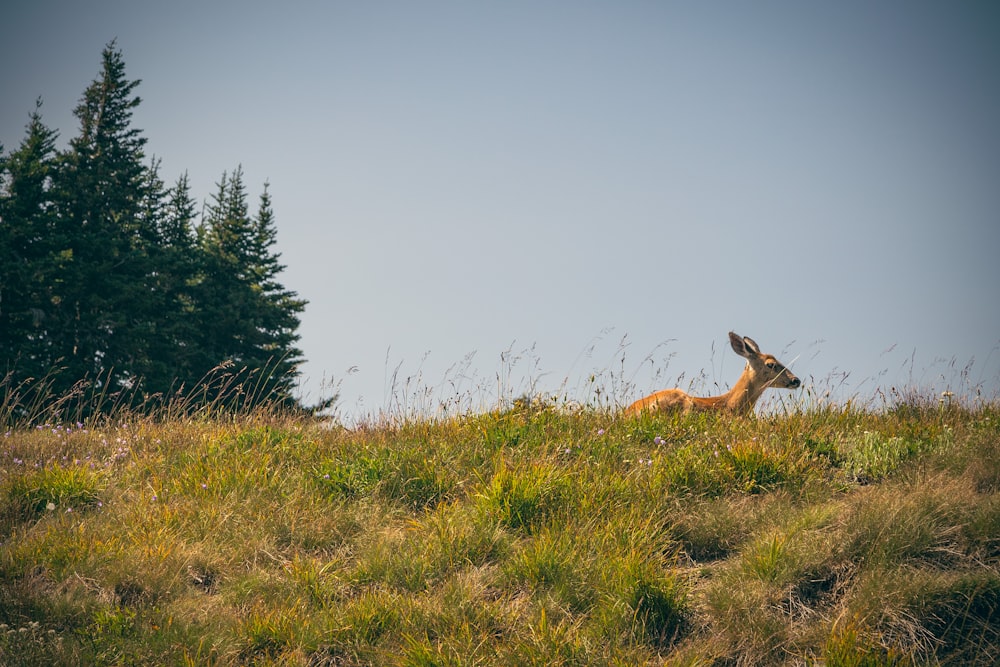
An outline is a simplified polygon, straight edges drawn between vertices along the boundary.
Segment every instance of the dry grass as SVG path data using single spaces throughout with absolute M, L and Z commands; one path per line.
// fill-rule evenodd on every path
M 189 414 L 12 428 L 0 440 L 0 664 L 561 665 L 821 665 L 995 664 L 1000 657 L 1000 412 L 990 403 L 969 410 L 929 403 L 873 412 L 829 407 L 751 419 L 698 415 L 625 420 L 599 408 L 572 413 L 529 405 L 498 412 L 435 420 L 404 420 L 350 429 L 264 412 L 223 416 Z

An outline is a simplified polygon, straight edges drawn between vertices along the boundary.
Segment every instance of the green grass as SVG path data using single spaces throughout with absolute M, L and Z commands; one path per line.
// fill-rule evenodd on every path
M 991 665 L 1000 658 L 1000 411 L 990 403 L 970 410 L 926 404 L 873 412 L 830 408 L 750 419 L 713 415 L 625 418 L 601 411 L 530 408 L 446 419 L 344 427 L 261 413 L 224 417 L 124 418 L 95 424 L 13 428 L 0 439 L 0 664 L 361 665 Z

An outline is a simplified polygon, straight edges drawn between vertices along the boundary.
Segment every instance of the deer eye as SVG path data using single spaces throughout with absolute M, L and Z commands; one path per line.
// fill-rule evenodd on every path
M 766 364 L 765 364 L 767 368 L 772 370 L 775 369 L 776 365 L 774 362 L 766 362 Z

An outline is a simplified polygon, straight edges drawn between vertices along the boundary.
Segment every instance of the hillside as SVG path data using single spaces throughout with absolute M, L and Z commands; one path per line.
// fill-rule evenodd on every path
M 565 665 L 822 665 L 995 664 L 1000 658 L 1000 415 L 995 404 L 969 409 L 926 400 L 874 413 L 844 408 L 747 419 L 708 415 L 629 419 L 604 413 L 522 409 L 460 418 L 348 429 L 260 413 L 214 420 L 127 418 L 111 423 L 20 428 L 0 436 L 0 664 Z

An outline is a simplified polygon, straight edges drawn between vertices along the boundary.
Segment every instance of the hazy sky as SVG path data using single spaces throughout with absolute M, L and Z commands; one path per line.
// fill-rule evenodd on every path
M 705 393 L 733 384 L 744 363 L 729 350 L 726 333 L 732 328 L 783 359 L 813 390 L 866 397 L 890 385 L 962 390 L 979 383 L 995 398 L 1000 382 L 1000 7 L 994 2 L 179 2 L 12 1 L 0 11 L 0 141 L 8 152 L 18 146 L 37 96 L 63 149 L 79 129 L 71 111 L 100 69 L 101 50 L 114 38 L 143 102 L 134 117 L 169 184 L 186 170 L 199 201 L 209 197 L 223 172 L 242 164 L 253 202 L 270 181 L 287 287 L 310 301 L 302 320 L 303 389 L 309 401 L 338 384 L 346 416 L 399 408 L 395 399 L 431 404 L 457 393 L 479 402 L 495 401 L 500 375 L 505 395 L 564 387 L 572 399 L 588 400 L 588 375 L 620 401 L 705 374 Z M 967 383 L 958 372 L 974 359 Z M 417 377 L 429 394 L 412 392 Z

